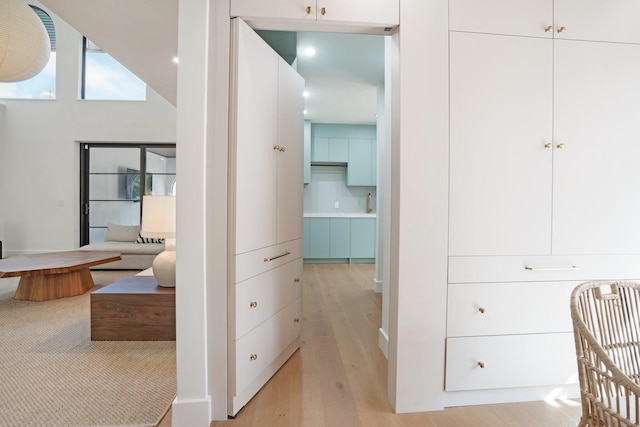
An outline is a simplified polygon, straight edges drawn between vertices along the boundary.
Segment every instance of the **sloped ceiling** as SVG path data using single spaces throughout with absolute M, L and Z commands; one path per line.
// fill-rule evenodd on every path
M 143 81 L 150 87 L 174 105 L 177 97 L 177 66 L 173 61 L 178 49 L 178 0 L 40 0 L 40 3 L 99 46 Z

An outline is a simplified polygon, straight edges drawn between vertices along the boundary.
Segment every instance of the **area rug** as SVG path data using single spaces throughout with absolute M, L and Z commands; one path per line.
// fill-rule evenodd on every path
M 0 427 L 142 426 L 156 426 L 176 396 L 176 379 L 175 341 L 144 342 L 90 341 L 90 303 L 89 294 L 43 302 L 19 301 L 12 299 L 18 279 L 0 279 Z M 119 273 L 111 272 L 94 272 L 94 282 L 106 285 L 114 280 Z

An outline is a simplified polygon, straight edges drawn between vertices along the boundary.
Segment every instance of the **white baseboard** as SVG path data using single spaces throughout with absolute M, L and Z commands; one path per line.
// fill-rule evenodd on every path
M 475 405 L 532 401 L 567 401 L 567 404 L 580 404 L 574 401 L 569 403 L 569 400 L 580 398 L 579 388 L 577 384 L 562 384 L 564 385 L 499 389 L 450 392 L 445 392 L 445 407 L 449 407 Z
M 383 282 L 384 281 L 378 280 L 374 278 L 373 281 L 373 288 L 374 292 L 378 293 L 382 293 L 383 289 Z
M 172 404 L 172 414 L 171 423 L 172 427 L 209 427 L 211 422 L 210 416 L 211 406 L 210 396 L 206 399 L 200 400 L 179 400 L 177 397 Z
M 378 344 L 380 349 L 383 353 L 388 360 L 388 346 L 389 340 L 387 335 L 383 329 L 379 327 L 379 342 Z

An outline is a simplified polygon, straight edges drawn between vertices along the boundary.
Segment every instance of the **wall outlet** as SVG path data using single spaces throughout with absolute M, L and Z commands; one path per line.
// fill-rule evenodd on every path
M 338 209 L 339 207 L 339 203 L 337 200 L 335 203 L 335 208 Z

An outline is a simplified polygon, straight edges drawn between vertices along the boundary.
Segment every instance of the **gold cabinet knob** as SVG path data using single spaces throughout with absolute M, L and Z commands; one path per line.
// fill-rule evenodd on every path
M 294 282 L 296 283 L 300 283 L 300 278 L 294 278 Z
M 553 26 L 549 25 L 550 26 L 546 26 L 544 30 L 546 33 L 547 31 L 547 33 L 552 31 L 553 30 Z
M 480 308 L 478 309 L 481 314 L 484 314 L 486 312 L 486 308 L 482 307 L 478 307 Z
M 251 302 L 250 303 L 250 307 L 252 308 L 256 308 L 258 304 L 256 303 L 258 302 L 253 301 Z
M 556 147 L 558 149 L 563 149 L 565 148 L 565 144 L 561 143 L 559 144 L 557 144 Z
M 250 360 L 253 361 L 257 360 L 258 355 L 256 354 L 251 354 L 250 356 Z
M 275 150 L 280 151 L 281 147 L 278 145 L 274 145 L 273 148 Z
M 300 318 L 294 318 L 294 323 L 299 323 L 300 322 Z
M 559 29 L 558 27 L 557 33 L 560 33 L 558 34 L 566 32 L 566 27 L 562 26 Z
M 545 149 L 549 149 L 552 148 L 552 144 L 550 143 L 545 143 L 544 146 Z
M 285 147 L 280 147 L 280 151 L 279 149 L 280 152 L 285 152 Z
M 327 11 L 327 8 L 326 7 L 322 7 L 321 9 L 321 13 L 323 16 L 326 15 Z
M 306 8 L 306 12 L 309 16 L 310 15 L 312 11 L 312 7 L 311 6 L 307 6 Z
M 482 369 L 486 368 L 485 367 L 485 363 L 481 361 L 479 361 L 478 363 L 477 361 L 477 366 Z

